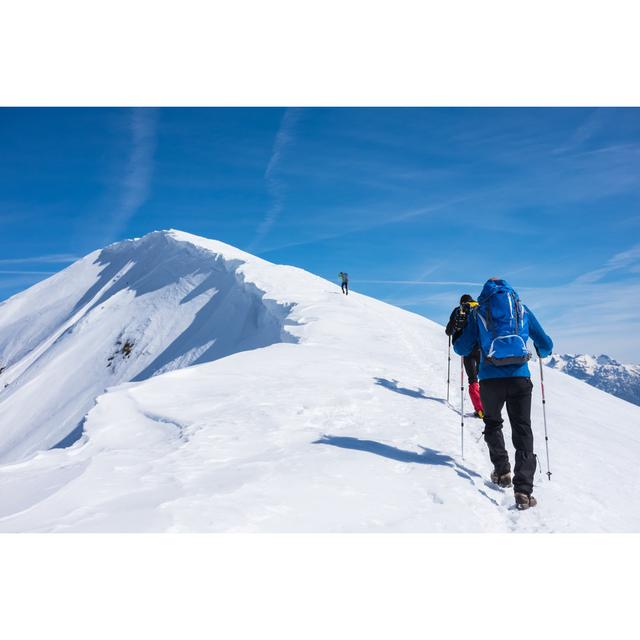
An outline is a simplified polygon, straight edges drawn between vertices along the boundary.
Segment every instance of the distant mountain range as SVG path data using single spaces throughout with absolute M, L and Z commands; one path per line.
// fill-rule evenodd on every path
M 550 367 L 564 372 L 608 393 L 640 406 L 640 365 L 622 364 L 606 355 L 593 356 L 586 354 L 575 355 L 567 354 L 561 355 L 553 353 L 546 365 Z

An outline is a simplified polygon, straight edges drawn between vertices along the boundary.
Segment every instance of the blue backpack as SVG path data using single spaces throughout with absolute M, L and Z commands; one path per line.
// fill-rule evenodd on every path
M 531 356 L 526 345 L 529 335 L 529 329 L 527 313 L 515 290 L 505 280 L 489 280 L 485 285 L 479 298 L 476 313 L 479 321 L 478 325 L 480 344 L 485 360 L 496 366 L 504 366 L 527 363 Z

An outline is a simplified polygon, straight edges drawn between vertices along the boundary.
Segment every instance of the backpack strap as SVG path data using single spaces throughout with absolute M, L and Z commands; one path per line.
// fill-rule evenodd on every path
M 492 334 L 495 339 L 496 336 L 496 331 L 491 312 L 491 306 L 488 300 L 486 307 L 486 327 Z
M 483 325 L 485 329 L 485 330 L 489 331 L 488 325 L 486 320 L 482 314 L 480 312 L 479 308 L 475 308 L 472 312 L 475 317 L 479 318 Z

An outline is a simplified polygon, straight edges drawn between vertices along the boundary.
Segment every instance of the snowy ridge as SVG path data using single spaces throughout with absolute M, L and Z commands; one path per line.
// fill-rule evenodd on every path
M 622 364 L 606 355 L 595 356 L 583 354 L 578 355 L 566 354 L 562 355 L 553 354 L 547 362 L 548 366 L 584 381 L 597 388 L 634 404 L 640 405 L 640 365 Z
M 447 341 L 442 327 L 425 318 L 358 294 L 342 295 L 338 285 L 293 267 L 274 265 L 217 242 L 171 230 L 106 248 L 0 306 L 0 358 L 10 366 L 0 377 L 13 380 L 0 396 L 1 448 L 6 464 L 0 466 L 0 531 L 640 531 L 635 485 L 627 480 L 640 455 L 640 409 L 552 369 L 545 370 L 552 478 L 536 473 L 537 508 L 521 513 L 513 509 L 513 496 L 487 481 L 491 470 L 480 421 L 465 417 L 465 458 L 460 457 L 459 359 L 453 358 L 451 405 L 446 404 Z M 546 472 L 537 362 L 532 364 L 534 390 L 532 419 L 538 454 Z M 48 449 L 80 423 L 82 436 L 63 448 Z
M 266 275 L 270 270 L 269 264 L 222 243 L 202 240 L 178 231 L 152 233 L 140 239 L 117 243 L 88 256 L 48 280 L 0 305 L 0 410 L 6 426 L 0 434 L 0 461 L 11 461 L 57 444 L 79 429 L 83 417 L 104 389 L 123 382 L 147 379 L 153 375 L 281 341 L 297 340 L 284 325 L 288 307 L 264 296 L 264 291 L 247 277 L 244 268 L 251 261 Z

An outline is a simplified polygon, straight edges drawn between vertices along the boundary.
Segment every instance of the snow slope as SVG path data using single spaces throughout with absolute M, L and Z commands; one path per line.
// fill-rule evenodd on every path
M 3 417 L 3 428 L 0 434 L 0 462 L 12 461 L 73 438 L 80 430 L 83 417 L 106 388 L 129 380 L 142 380 L 162 372 L 213 360 L 235 352 L 295 339 L 283 329 L 288 308 L 265 299 L 253 283 L 244 282 L 239 267 L 249 256 L 221 243 L 208 242 L 206 247 L 181 240 L 186 236 L 176 233 L 152 233 L 142 239 L 118 243 L 88 256 L 48 280 L 0 305 L 0 366 L 5 367 L 0 377 L 0 413 Z
M 552 477 L 536 474 L 537 508 L 521 513 L 512 509 L 513 495 L 487 482 L 491 468 L 478 419 L 465 418 L 465 458 L 460 455 L 459 383 L 452 383 L 452 406 L 445 404 L 447 344 L 442 327 L 430 320 L 355 293 L 343 297 L 338 286 L 299 269 L 271 264 L 220 243 L 178 232 L 161 232 L 96 253 L 0 307 L 0 357 L 10 365 L 4 373 L 18 390 L 1 399 L 3 457 L 9 462 L 0 467 L 0 531 L 534 531 L 640 531 L 638 488 L 633 472 L 640 457 L 640 409 L 553 369 L 545 369 Z M 5 403 L 16 417 L 33 403 L 42 397 L 48 411 L 71 416 L 62 430 L 54 419 L 43 424 L 25 418 L 18 430 L 4 420 Z M 68 447 L 46 450 L 77 420 L 80 402 L 71 402 L 81 388 L 88 405 L 81 438 Z M 541 462 L 546 465 L 537 369 L 534 363 L 534 431 Z M 117 356 L 118 374 L 111 373 L 105 363 L 116 340 L 133 336 L 134 347 L 129 357 Z M 48 406 L 51 386 L 63 369 L 68 393 Z M 217 295 L 221 290 L 233 304 L 209 311 Z M 139 264 L 146 265 L 138 278 L 119 282 Z M 104 386 L 137 378 L 141 380 L 114 386 L 94 400 Z M 453 381 L 459 380 L 459 359 L 453 359 Z M 82 372 L 69 373 L 81 357 Z M 67 356 L 62 340 L 76 355 Z M 222 346 L 211 352 L 212 339 Z M 123 333 L 122 318 L 131 320 Z
M 562 371 L 591 385 L 640 406 L 640 365 L 622 364 L 606 355 L 593 356 L 586 354 L 575 355 L 569 354 L 559 355 L 554 353 L 546 363 L 550 367 Z

